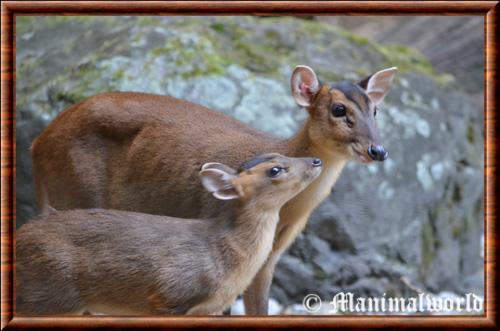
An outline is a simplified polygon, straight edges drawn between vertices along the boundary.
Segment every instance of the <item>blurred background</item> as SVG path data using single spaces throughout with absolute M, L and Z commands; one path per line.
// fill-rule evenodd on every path
M 355 81 L 383 68 L 396 66 L 400 69 L 392 89 L 379 111 L 377 118 L 383 141 L 390 154 L 388 161 L 367 166 L 350 162 L 329 197 L 315 212 L 305 230 L 282 258 L 277 269 L 271 292 L 271 313 L 303 313 L 301 302 L 307 293 L 316 293 L 328 299 L 340 291 L 351 292 L 358 296 L 414 296 L 420 290 L 442 298 L 453 298 L 469 292 L 483 296 L 483 81 L 483 18 L 462 16 L 378 17 L 123 17 L 40 17 L 18 16 L 16 20 L 16 153 L 17 227 L 36 215 L 36 203 L 32 185 L 30 147 L 32 141 L 56 115 L 67 107 L 89 96 L 106 91 L 140 91 L 183 98 L 228 114 L 254 127 L 284 137 L 294 135 L 307 114 L 294 103 L 289 90 L 291 70 L 300 63 L 311 66 L 322 81 L 331 83 L 346 79 Z M 241 313 L 241 301 L 233 307 L 233 313 Z

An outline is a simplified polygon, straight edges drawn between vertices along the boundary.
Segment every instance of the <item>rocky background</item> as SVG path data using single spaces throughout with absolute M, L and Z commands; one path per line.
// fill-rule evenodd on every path
M 296 132 L 307 114 L 294 103 L 289 91 L 289 78 L 296 64 L 310 65 L 323 81 L 356 80 L 388 66 L 399 66 L 400 72 L 377 118 L 385 146 L 391 154 L 386 162 L 369 166 L 353 163 L 348 165 L 329 198 L 315 212 L 304 232 L 279 262 L 272 289 L 273 313 L 300 312 L 299 304 L 307 293 L 317 293 L 327 299 L 340 291 L 350 291 L 358 295 L 414 296 L 419 290 L 445 297 L 452 297 L 471 292 L 483 297 L 483 109 L 482 98 L 482 44 L 466 54 L 475 59 L 455 68 L 452 61 L 438 71 L 420 51 L 398 44 L 385 44 L 383 38 L 367 34 L 369 39 L 339 27 L 350 27 L 346 22 L 324 19 L 229 17 L 58 17 L 16 17 L 16 77 L 17 227 L 36 215 L 36 204 L 32 185 L 30 143 L 56 115 L 67 107 L 89 96 L 105 91 L 140 91 L 174 96 L 199 103 L 231 115 L 254 127 L 288 138 Z M 437 30 L 430 24 L 411 25 L 412 19 L 399 20 L 400 32 L 409 31 L 415 35 L 415 29 L 428 36 L 433 31 L 451 31 L 444 16 L 434 26 L 448 25 L 447 29 Z M 439 44 L 460 62 L 463 52 L 445 39 Z M 482 21 L 459 35 L 482 37 Z M 353 30 L 363 33 L 362 24 L 354 24 Z
M 481 98 L 483 97 L 483 54 L 484 36 L 483 32 L 484 20 L 482 16 L 394 16 L 390 17 L 382 16 L 320 16 L 319 20 L 340 26 L 350 31 L 381 43 L 395 43 L 408 45 L 421 51 L 438 71 L 452 73 L 456 79 L 460 79 L 461 89 Z

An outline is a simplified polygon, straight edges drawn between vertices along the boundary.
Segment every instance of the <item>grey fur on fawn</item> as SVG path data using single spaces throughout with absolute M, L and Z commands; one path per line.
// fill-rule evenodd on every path
M 218 217 L 209 220 L 191 219 L 190 220 L 125 211 L 96 209 L 56 211 L 33 220 L 19 228 L 16 240 L 16 313 L 20 315 L 48 315 L 81 314 L 85 312 L 121 315 L 180 314 L 206 315 L 222 313 L 247 287 L 270 253 L 281 207 L 318 177 L 321 171 L 321 160 L 311 158 L 289 158 L 273 153 L 246 161 L 237 171 L 219 163 L 206 163 L 199 174 L 204 187 L 217 199 L 226 200 L 226 206 Z

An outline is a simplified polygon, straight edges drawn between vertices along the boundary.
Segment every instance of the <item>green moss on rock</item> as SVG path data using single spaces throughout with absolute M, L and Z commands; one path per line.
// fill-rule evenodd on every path
M 71 82 L 72 93 L 65 99 L 76 100 L 95 92 L 121 86 L 132 87 L 138 84 L 129 84 L 137 74 L 137 70 L 131 74 L 125 64 L 119 63 L 103 70 L 99 65 L 118 55 L 129 59 L 129 63 L 139 63 L 138 59 L 130 54 L 137 48 L 142 52 L 142 69 L 146 77 L 160 63 L 168 78 L 190 79 L 203 76 L 226 76 L 228 66 L 234 65 L 268 77 L 280 77 L 288 70 L 298 64 L 310 64 L 312 57 L 331 59 L 327 61 L 318 60 L 315 69 L 324 81 L 333 81 L 361 78 L 386 66 L 396 66 L 402 71 L 411 71 L 431 76 L 437 80 L 438 75 L 423 55 L 411 49 L 397 45 L 381 45 L 325 22 L 287 17 L 272 18 L 244 17 L 197 17 L 167 20 L 160 17 L 141 16 L 136 18 L 114 17 L 91 17 L 57 16 L 40 18 L 27 16 L 18 18 L 18 31 L 30 31 L 37 25 L 49 30 L 55 28 L 64 30 L 66 26 L 82 33 L 79 38 L 67 40 L 59 49 L 59 56 L 79 58 L 75 51 L 83 39 L 92 41 L 103 27 L 112 27 L 114 32 L 97 44 L 92 53 L 78 60 L 84 64 L 63 73 L 60 78 Z M 27 56 L 20 63 L 19 77 L 27 77 L 33 65 L 43 67 L 44 63 L 30 62 Z M 36 79 L 28 79 L 30 88 L 46 84 Z M 156 75 L 149 75 L 156 80 Z
M 470 123 L 467 127 L 467 133 L 466 131 L 467 140 L 470 144 L 474 144 L 475 142 L 475 133 L 474 126 L 471 124 Z
M 435 241 L 433 228 L 430 223 L 425 223 L 422 225 L 421 240 L 421 249 L 422 259 L 421 263 L 422 265 L 422 271 L 423 273 L 430 268 L 433 261 L 435 257 L 434 242 Z

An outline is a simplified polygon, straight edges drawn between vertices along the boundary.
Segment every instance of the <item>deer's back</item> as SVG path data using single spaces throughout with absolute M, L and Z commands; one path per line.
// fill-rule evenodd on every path
M 68 109 L 59 115 L 35 141 L 33 147 L 34 170 L 36 177 L 37 193 L 48 195 L 48 203 L 57 209 L 88 208 L 97 207 L 129 210 L 188 218 L 211 217 L 217 214 L 221 204 L 203 190 L 197 175 L 202 165 L 207 162 L 221 162 L 235 167 L 242 161 L 263 151 L 274 151 L 272 146 L 277 142 L 276 138 L 253 129 L 228 116 L 189 102 L 169 97 L 138 93 L 106 93 L 91 98 Z

